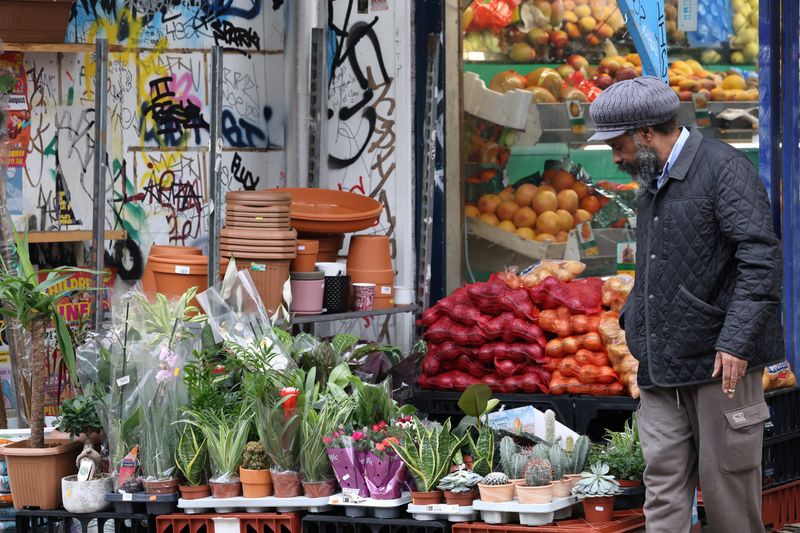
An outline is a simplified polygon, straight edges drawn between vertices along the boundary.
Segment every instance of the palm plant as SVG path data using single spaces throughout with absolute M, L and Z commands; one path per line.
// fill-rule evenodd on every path
M 31 334 L 31 373 L 30 380 L 23 383 L 27 398 L 31 398 L 28 413 L 31 429 L 30 448 L 44 448 L 44 410 L 45 388 L 47 377 L 47 354 L 45 346 L 46 327 L 52 322 L 54 323 L 57 342 L 73 382 L 77 384 L 74 350 L 68 328 L 62 316 L 58 313 L 55 304 L 72 291 L 62 289 L 63 284 L 76 272 L 86 272 L 86 270 L 70 267 L 60 267 L 49 272 L 44 281 L 40 282 L 38 274 L 33 268 L 28 251 L 27 235 L 15 235 L 17 270 L 0 258 L 0 314 L 25 328 Z

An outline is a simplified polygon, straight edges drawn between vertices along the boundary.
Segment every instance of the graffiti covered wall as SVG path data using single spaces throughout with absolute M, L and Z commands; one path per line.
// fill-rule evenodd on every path
M 378 225 L 366 232 L 390 235 L 397 286 L 413 287 L 416 268 L 413 237 L 414 217 L 413 110 L 412 85 L 414 76 L 411 44 L 413 39 L 412 2 L 397 0 L 328 0 L 330 19 L 329 63 L 331 70 L 328 95 L 328 174 L 321 186 L 357 192 L 375 198 L 383 204 L 384 210 Z M 373 330 L 373 338 L 390 341 L 393 332 L 384 319 L 375 324 L 366 320 L 363 327 Z M 397 321 L 396 338 L 401 339 L 410 338 L 411 322 L 407 316 Z
M 284 10 L 279 0 L 77 0 L 69 23 L 66 42 L 91 43 L 102 36 L 120 47 L 109 54 L 107 161 L 106 228 L 127 230 L 129 238 L 126 243 L 110 243 L 108 251 L 118 264 L 121 276 L 135 277 L 152 243 L 204 245 L 207 239 L 211 46 L 224 45 L 222 133 L 224 144 L 220 173 L 224 188 L 233 190 L 272 187 L 284 184 Z M 19 53 L 24 70 L 29 141 L 23 162 L 9 170 L 9 183 L 16 196 L 10 199 L 18 228 L 26 222 L 31 230 L 90 229 L 93 197 L 94 101 L 94 53 Z

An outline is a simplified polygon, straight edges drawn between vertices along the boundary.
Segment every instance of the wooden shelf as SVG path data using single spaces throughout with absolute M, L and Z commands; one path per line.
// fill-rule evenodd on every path
M 34 231 L 28 232 L 28 243 L 50 243 L 67 242 L 92 241 L 92 230 L 66 230 L 64 231 Z M 107 230 L 105 233 L 105 240 L 122 240 L 126 238 L 126 232 L 123 230 Z
M 5 52 L 30 52 L 53 53 L 93 53 L 96 49 L 96 45 L 92 43 L 4 43 L 3 48 Z M 117 45 L 109 45 L 109 52 L 116 52 L 123 51 L 124 47 Z

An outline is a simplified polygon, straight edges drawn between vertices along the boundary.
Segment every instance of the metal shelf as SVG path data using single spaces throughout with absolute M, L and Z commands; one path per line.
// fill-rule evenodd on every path
M 379 310 L 361 311 L 322 315 L 315 315 L 295 316 L 292 321 L 293 325 L 315 324 L 317 323 L 337 321 L 398 314 L 412 313 L 417 310 L 417 305 L 401 305 Z

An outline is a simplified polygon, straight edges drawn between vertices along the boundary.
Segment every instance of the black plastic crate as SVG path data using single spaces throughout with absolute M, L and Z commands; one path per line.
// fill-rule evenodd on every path
M 574 398 L 574 424 L 571 428 L 580 434 L 589 436 L 593 442 L 600 442 L 605 435 L 606 429 L 614 431 L 622 431 L 625 422 L 631 418 L 634 411 L 638 408 L 639 400 L 629 397 L 578 396 Z
M 361 518 L 352 518 L 344 516 L 309 514 L 304 517 L 302 521 L 303 533 L 450 533 L 451 525 L 445 521 L 419 521 L 408 518 L 390 519 L 371 518 L 367 517 Z
M 773 487 L 800 479 L 800 455 L 798 451 L 800 444 L 800 433 L 765 440 L 762 450 L 762 484 L 763 488 Z
M 91 525 L 96 525 L 96 531 L 104 533 L 107 523 L 113 524 L 113 530 L 117 533 L 155 533 L 156 529 L 154 516 L 143 514 L 128 514 L 112 512 L 106 512 L 83 514 L 76 514 L 61 510 L 18 510 L 15 515 L 16 533 L 51 533 L 60 531 L 70 533 L 76 523 L 80 525 L 82 533 L 87 533 Z
M 765 424 L 764 431 L 764 436 L 765 440 L 779 437 L 798 432 L 800 432 L 800 388 L 794 388 L 775 391 L 764 395 L 769 408 L 771 417 Z
M 541 411 L 553 410 L 557 420 L 571 428 L 574 422 L 573 411 L 573 401 L 571 397 L 565 396 L 534 394 L 501 394 L 493 394 L 493 398 L 500 400 L 500 405 L 507 409 L 521 407 L 532 406 Z M 462 393 L 455 391 L 438 391 L 419 389 L 415 389 L 414 394 L 410 402 L 421 412 L 427 414 L 431 420 L 443 421 L 451 417 L 453 425 L 457 424 L 464 415 L 458 406 L 458 401 Z

